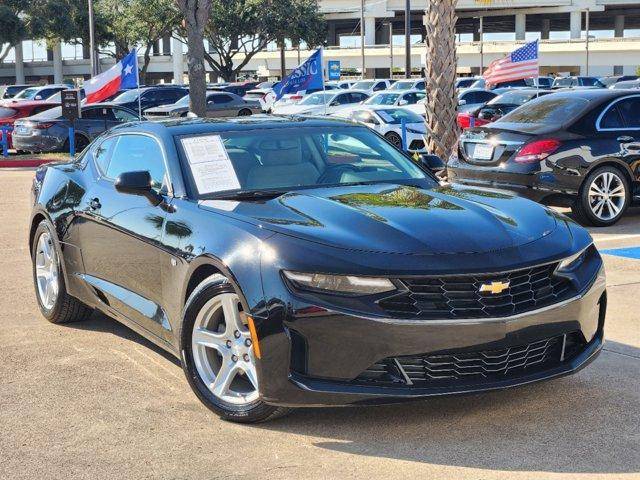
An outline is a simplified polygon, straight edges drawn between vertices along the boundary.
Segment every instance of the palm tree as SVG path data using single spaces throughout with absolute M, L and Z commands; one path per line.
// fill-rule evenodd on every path
M 426 106 L 427 150 L 438 155 L 446 161 L 449 157 L 457 141 L 459 133 L 456 120 L 457 97 L 455 90 L 456 67 L 457 63 L 455 36 L 455 29 L 457 18 L 455 11 L 457 0 L 428 0 L 425 14 L 426 40 L 426 61 L 425 70 L 427 99 Z

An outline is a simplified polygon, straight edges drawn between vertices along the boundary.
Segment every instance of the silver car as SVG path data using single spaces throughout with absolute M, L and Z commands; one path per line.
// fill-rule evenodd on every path
M 244 99 L 237 95 L 229 92 L 213 91 L 208 91 L 206 96 L 207 108 L 206 116 L 210 118 L 221 117 L 225 117 L 246 116 L 263 112 L 259 102 Z M 189 95 L 185 95 L 175 103 L 147 109 L 144 113 L 145 117 L 151 120 L 159 120 L 169 118 L 186 117 L 189 111 Z

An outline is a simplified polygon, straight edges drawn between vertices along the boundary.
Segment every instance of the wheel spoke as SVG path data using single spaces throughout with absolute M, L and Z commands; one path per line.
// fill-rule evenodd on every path
M 223 296 L 222 301 L 223 310 L 227 332 L 227 336 L 233 336 L 234 331 L 242 332 L 246 330 L 246 327 L 242 321 L 238 307 L 237 296 L 230 294 Z
M 613 176 L 612 174 L 607 172 L 607 173 L 604 174 L 604 191 L 606 192 L 610 191 L 611 184 Z
M 591 196 L 600 196 L 604 195 L 604 192 L 598 186 L 595 182 L 593 182 L 590 187 L 589 194 Z
M 223 334 L 220 334 L 201 328 L 193 330 L 193 341 L 199 345 L 206 347 L 213 348 L 221 352 L 222 353 L 226 352 L 226 339 Z
M 612 213 L 612 216 L 616 216 L 620 212 L 620 208 L 611 200 L 609 199 L 608 201 L 607 199 L 609 211 Z
M 246 365 L 243 369 L 244 372 L 247 378 L 257 391 L 258 387 L 257 375 L 255 367 L 253 363 L 251 363 Z
M 609 192 L 609 196 L 612 197 L 624 197 L 624 189 L 623 185 L 619 185 Z
M 595 215 L 601 218 L 603 209 L 605 204 L 605 201 L 601 199 L 593 208 L 593 211 Z
M 239 370 L 236 364 L 228 360 L 223 360 L 222 364 L 211 387 L 211 391 L 220 398 L 224 397 L 229 392 L 229 388 L 233 380 L 238 373 Z

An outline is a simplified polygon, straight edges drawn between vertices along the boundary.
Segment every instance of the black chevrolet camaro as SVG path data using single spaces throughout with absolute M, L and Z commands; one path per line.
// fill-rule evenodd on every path
M 95 308 L 120 321 L 180 358 L 189 383 L 200 400 L 224 418 L 245 423 L 269 419 L 285 413 L 288 407 L 379 403 L 504 388 L 569 374 L 588 364 L 602 349 L 606 296 L 602 261 L 587 232 L 571 220 L 529 200 L 494 190 L 441 185 L 425 170 L 368 128 L 336 119 L 250 117 L 225 121 L 187 120 L 161 123 L 139 122 L 116 127 L 93 142 L 74 162 L 47 165 L 36 172 L 33 188 L 33 211 L 29 236 L 37 298 L 44 317 L 55 323 L 82 320 Z

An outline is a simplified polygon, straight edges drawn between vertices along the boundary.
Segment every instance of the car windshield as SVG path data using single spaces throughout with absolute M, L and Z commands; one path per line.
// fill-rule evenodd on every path
M 119 95 L 113 99 L 113 102 L 120 103 L 126 103 L 131 102 L 137 100 L 138 96 L 138 91 L 137 89 L 133 89 L 124 92 Z
M 286 191 L 325 186 L 337 186 L 349 184 L 393 183 L 417 184 L 424 187 L 436 186 L 436 182 L 421 169 L 409 158 L 367 127 L 340 125 L 339 126 L 319 127 L 272 128 L 239 132 L 226 132 L 209 135 L 213 141 L 219 134 L 232 165 L 234 178 L 227 188 L 219 183 L 207 191 L 203 191 L 202 181 L 195 181 L 196 168 L 190 169 L 191 177 L 201 198 L 220 196 L 219 192 L 264 191 Z M 198 160 L 190 157 L 184 152 L 191 151 L 190 155 L 195 155 L 194 150 L 183 150 L 184 165 L 196 165 Z M 179 141 L 183 146 L 189 142 L 190 137 L 180 137 Z M 201 135 L 197 137 L 201 142 L 205 139 Z
M 587 99 L 574 96 L 562 96 L 557 94 L 555 95 L 548 95 L 531 101 L 507 114 L 495 123 L 543 124 L 550 125 L 555 124 L 562 125 L 576 118 L 585 108 L 590 103 Z
M 177 107 L 182 107 L 189 106 L 189 96 L 188 94 L 178 99 L 180 100 L 176 101 L 174 105 Z
M 367 90 L 373 87 L 375 82 L 373 81 L 360 81 L 355 83 L 352 87 L 352 89 L 359 90 Z
M 476 78 L 470 78 L 466 79 L 461 79 L 456 82 L 456 87 L 460 89 L 465 88 L 467 88 L 471 86 L 476 82 Z
M 572 78 L 566 77 L 564 78 L 556 78 L 554 81 L 553 86 L 558 87 L 567 87 L 571 86 L 573 82 Z
M 29 118 L 40 120 L 52 120 L 62 118 L 62 107 L 58 106 L 44 111 L 34 115 Z
M 404 90 L 411 89 L 413 86 L 415 82 L 413 81 L 399 81 L 395 83 L 390 87 L 389 86 L 389 90 Z
M 507 92 L 492 99 L 486 104 L 490 105 L 501 104 L 506 104 L 521 105 L 527 102 L 538 94 L 534 93 L 517 91 L 516 90 L 514 91 Z
M 323 105 L 329 102 L 333 98 L 335 94 L 331 93 L 315 93 L 308 96 L 299 102 L 300 105 Z
M 31 99 L 40 91 L 40 87 L 32 87 L 26 89 L 15 95 L 14 99 Z
M 385 109 L 375 110 L 378 115 L 385 123 L 394 125 L 399 124 L 404 120 L 407 123 L 423 123 L 424 119 L 419 115 L 410 110 L 400 108 L 394 109 Z
M 399 93 L 378 93 L 365 101 L 364 104 L 371 105 L 394 105 L 396 101 L 400 95 Z

